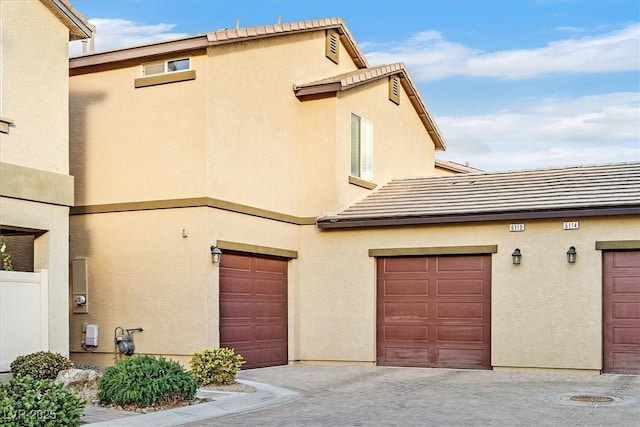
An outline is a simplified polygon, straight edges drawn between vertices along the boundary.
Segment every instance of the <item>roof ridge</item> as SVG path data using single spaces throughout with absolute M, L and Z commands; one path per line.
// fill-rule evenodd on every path
M 640 161 L 633 161 L 629 162 L 623 162 L 599 164 L 578 165 L 570 166 L 557 166 L 515 170 L 487 171 L 480 170 L 468 173 L 452 175 L 442 175 L 420 176 L 401 178 L 392 178 L 387 185 L 399 182 L 405 182 L 423 180 L 445 180 L 449 179 L 456 180 L 462 180 L 469 179 L 480 176 L 499 176 L 507 174 L 512 176 L 548 172 L 554 172 L 565 173 L 570 171 L 579 172 L 609 168 L 616 168 L 628 166 L 640 166 Z

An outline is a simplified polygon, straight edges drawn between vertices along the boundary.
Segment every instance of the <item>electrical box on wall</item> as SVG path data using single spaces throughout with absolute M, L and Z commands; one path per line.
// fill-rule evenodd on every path
M 75 314 L 84 313 L 88 313 L 88 260 L 85 256 L 81 258 L 74 258 L 71 262 L 71 282 L 73 313 Z
M 94 324 L 89 324 L 86 326 L 85 341 L 85 345 L 88 346 L 94 346 L 94 347 L 99 345 L 99 329 L 98 325 Z

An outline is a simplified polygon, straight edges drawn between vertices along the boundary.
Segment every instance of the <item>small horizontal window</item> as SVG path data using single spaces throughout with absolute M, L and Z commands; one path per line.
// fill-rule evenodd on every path
M 151 63 L 142 65 L 143 76 L 148 76 L 186 70 L 190 70 L 190 58 L 183 58 L 179 59 Z

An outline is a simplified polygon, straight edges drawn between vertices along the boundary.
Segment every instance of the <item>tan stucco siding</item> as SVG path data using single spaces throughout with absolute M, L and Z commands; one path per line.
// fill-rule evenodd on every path
M 89 281 L 88 314 L 71 314 L 71 352 L 81 360 L 106 363 L 106 355 L 113 352 L 113 333 L 117 326 L 128 328 L 143 327 L 144 331 L 134 336 L 137 353 L 145 353 L 184 356 L 185 360 L 194 352 L 208 346 L 219 345 L 218 268 L 212 264 L 210 247 L 220 240 L 294 251 L 298 250 L 297 226 L 293 225 L 206 207 L 196 208 L 166 209 L 71 216 L 71 257 L 88 257 Z M 82 322 L 95 323 L 100 326 L 100 347 L 90 354 L 81 348 Z M 295 273 L 290 270 L 290 288 L 294 288 Z
M 115 327 L 133 328 L 143 327 L 144 331 L 135 335 L 136 350 L 143 353 L 172 354 L 186 354 L 206 345 L 206 325 L 204 321 L 207 299 L 207 289 L 213 276 L 207 237 L 203 231 L 206 227 L 206 208 L 182 209 L 71 216 L 71 258 L 88 257 L 88 314 L 71 314 L 70 331 L 71 352 L 83 351 L 81 345 L 82 322 L 99 324 L 100 330 L 100 345 L 96 353 L 113 353 L 113 336 Z M 182 238 L 182 228 L 188 232 L 188 238 Z
M 67 175 L 69 166 L 68 149 L 68 52 L 69 29 L 63 24 L 39 1 L 3 1 L 1 9 L 2 31 L 2 59 L 0 116 L 10 118 L 13 123 L 8 134 L 0 133 L 0 158 L 4 162 Z
M 205 135 L 205 122 L 208 118 L 205 106 L 207 76 L 204 55 L 190 57 L 197 79 L 135 89 L 134 80 L 141 76 L 143 59 L 124 68 L 75 76 L 71 77 L 71 133 L 70 137 L 72 174 L 76 177 L 76 205 L 84 205 L 167 199 L 200 196 L 204 195 L 206 178 Z M 175 55 L 179 59 L 185 55 Z
M 285 205 L 287 212 L 302 216 L 319 215 L 318 204 L 308 198 L 299 198 L 300 193 L 310 191 L 302 185 L 312 179 L 326 180 L 326 169 L 317 175 L 317 168 L 308 169 L 309 158 L 326 164 L 334 156 L 332 152 L 323 151 L 321 145 L 334 140 L 332 113 L 322 109 L 317 110 L 318 114 L 331 120 L 327 127 L 315 120 L 310 122 L 305 110 L 306 105 L 297 100 L 293 89 L 295 84 L 316 80 L 356 69 L 349 57 L 341 51 L 341 62 L 336 64 L 324 56 L 324 32 L 320 31 L 213 47 L 209 51 L 209 68 L 210 80 L 208 108 L 210 112 L 208 125 L 209 157 L 212 161 L 209 166 L 209 193 L 220 198 L 272 210 L 281 210 Z M 330 108 L 333 103 L 321 104 Z
M 398 105 L 388 99 L 388 79 L 381 79 L 369 84 L 339 93 L 335 120 L 337 128 L 336 139 L 336 180 L 338 184 L 337 206 L 332 207 L 337 210 L 344 208 L 370 192 L 354 185 L 346 185 L 351 169 L 350 164 L 351 112 L 373 123 L 373 182 L 379 185 L 385 184 L 394 177 L 432 176 L 434 170 L 433 161 L 435 149 L 432 141 L 410 102 L 403 88 L 400 92 L 402 101 Z
M 303 351 L 300 356 L 304 360 L 341 360 L 375 362 L 375 319 L 376 287 L 374 258 L 368 256 L 368 249 L 497 245 L 498 251 L 492 255 L 492 366 L 582 369 L 601 370 L 602 290 L 601 251 L 595 249 L 595 242 L 601 240 L 637 240 L 640 236 L 640 219 L 631 217 L 611 218 L 582 218 L 579 230 L 563 230 L 563 220 L 527 220 L 524 232 L 509 232 L 509 223 L 450 225 L 335 231 L 324 232 L 306 227 L 302 229 L 301 246 L 305 248 L 299 260 L 302 286 L 299 295 L 300 334 L 298 342 Z M 576 264 L 567 263 L 566 252 L 571 245 L 579 251 Z M 522 249 L 522 265 L 512 265 L 511 254 L 516 247 Z

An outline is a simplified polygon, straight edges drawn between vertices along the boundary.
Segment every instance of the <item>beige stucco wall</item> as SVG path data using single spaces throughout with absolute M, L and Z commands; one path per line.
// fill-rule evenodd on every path
M 212 264 L 210 247 L 220 240 L 296 251 L 298 247 L 297 226 L 210 208 L 181 208 L 71 216 L 71 258 L 87 256 L 89 270 L 88 313 L 71 314 L 70 331 L 70 343 L 72 358 L 78 362 L 109 364 L 113 359 L 113 340 L 115 327 L 133 328 L 143 327 L 145 331 L 134 334 L 136 352 L 164 355 L 186 363 L 192 353 L 205 347 L 219 345 L 218 286 L 218 267 Z M 89 353 L 81 345 L 83 322 L 99 324 L 100 346 Z M 290 264 L 291 288 L 295 287 L 295 272 Z
M 368 256 L 368 249 L 497 245 L 499 251 L 492 255 L 492 364 L 497 367 L 521 367 L 587 369 L 597 370 L 601 369 L 602 292 L 601 252 L 595 249 L 595 241 L 636 240 L 640 237 L 640 218 L 614 217 L 610 218 L 581 218 L 579 230 L 562 230 L 563 221 L 573 219 L 512 221 L 526 223 L 526 232 L 509 232 L 509 222 L 482 224 L 440 225 L 375 229 L 322 231 L 306 226 L 301 234 L 300 282 L 304 284 L 298 294 L 300 332 L 298 342 L 301 360 L 375 362 L 375 306 L 376 300 L 375 259 Z M 574 264 L 567 264 L 566 252 L 572 244 L 578 250 L 578 261 Z M 511 254 L 517 246 L 523 253 L 522 265 L 512 265 Z
M 69 31 L 40 1 L 3 1 L 0 10 L 0 18 L 2 22 L 2 92 L 0 116 L 10 118 L 16 126 L 10 128 L 9 134 L 0 134 L 0 159 L 4 162 L 59 173 L 68 174 L 68 53 Z
M 76 178 L 76 205 L 84 205 L 179 198 L 204 195 L 206 175 L 205 137 L 204 128 L 209 113 L 205 110 L 205 92 L 207 76 L 203 69 L 204 55 L 191 57 L 197 73 L 195 80 L 148 87 L 134 88 L 134 80 L 141 76 L 141 65 L 137 63 L 114 70 L 70 77 L 70 116 L 71 173 Z
M 8 134 L 0 134 L 0 153 L 2 180 L 0 187 L 0 223 L 4 226 L 33 230 L 39 233 L 34 242 L 33 266 L 35 270 L 49 269 L 49 347 L 51 351 L 68 354 L 68 219 L 69 205 L 73 205 L 73 177 L 69 176 L 68 125 L 68 53 L 69 29 L 39 1 L 3 1 L 0 5 L 2 66 L 1 81 L 0 115 L 13 121 Z

